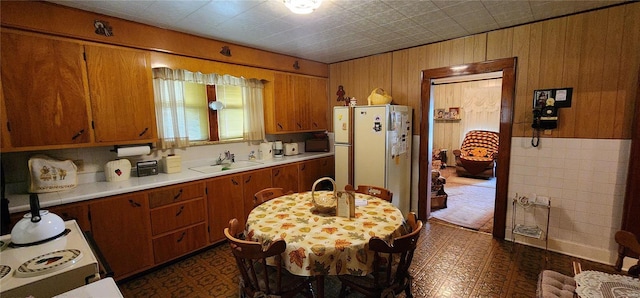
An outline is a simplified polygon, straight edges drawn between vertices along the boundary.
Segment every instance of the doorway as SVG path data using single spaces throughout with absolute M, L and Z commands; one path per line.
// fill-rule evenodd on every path
M 516 57 L 469 64 L 425 70 L 422 72 L 421 95 L 421 110 L 419 164 L 419 181 L 418 216 L 424 219 L 429 218 L 430 214 L 431 165 L 432 161 L 433 139 L 431 132 L 434 119 L 434 105 L 432 80 L 451 77 L 496 72 L 502 71 L 502 82 L 501 93 L 499 135 L 500 142 L 498 151 L 505 154 L 498 154 L 496 170 L 496 191 L 492 234 L 495 238 L 504 239 L 506 224 L 507 198 L 511 142 L 511 134 L 515 93 L 515 77 Z
M 439 196 L 432 200 L 431 217 L 463 227 L 487 233 L 492 233 L 495 204 L 495 193 L 496 180 L 493 161 L 482 170 L 461 166 L 462 162 L 456 155 L 465 155 L 474 151 L 460 151 L 465 140 L 474 147 L 478 146 L 473 140 L 481 135 L 478 131 L 495 132 L 495 140 L 499 131 L 502 79 L 502 72 L 460 76 L 432 80 L 435 112 L 431 130 L 433 151 L 432 152 L 432 174 L 438 176 L 437 183 L 445 183 L 435 187 Z M 478 157 L 492 160 L 493 151 L 486 156 Z

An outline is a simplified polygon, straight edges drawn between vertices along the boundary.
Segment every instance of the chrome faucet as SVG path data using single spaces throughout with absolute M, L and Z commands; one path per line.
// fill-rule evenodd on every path
M 233 162 L 234 156 L 234 154 L 231 154 L 230 151 L 225 151 L 224 154 L 224 158 L 222 158 L 222 153 L 221 153 L 216 161 L 216 165 L 221 165 L 225 160 L 231 162 Z

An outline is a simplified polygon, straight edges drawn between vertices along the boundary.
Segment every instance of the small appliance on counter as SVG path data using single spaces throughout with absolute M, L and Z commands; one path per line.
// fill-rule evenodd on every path
M 104 172 L 105 176 L 107 182 L 114 182 L 127 180 L 130 178 L 131 170 L 131 162 L 127 159 L 117 159 L 119 160 L 110 161 L 105 164 Z
M 273 146 L 274 146 L 273 142 L 264 142 L 259 145 L 258 156 L 259 160 L 269 160 L 273 158 Z
M 181 172 L 181 157 L 178 155 L 170 154 L 167 156 L 162 157 L 161 162 L 161 169 L 163 173 L 167 173 L 168 174 L 173 173 L 177 173 Z
M 330 150 L 329 146 L 330 148 L 329 140 L 327 135 L 323 133 L 324 134 L 318 134 L 314 135 L 314 138 L 308 139 L 305 142 L 305 146 L 304 151 L 307 152 L 329 152 Z
M 299 150 L 298 145 L 297 143 L 287 143 L 285 144 L 284 145 L 284 151 L 285 151 L 284 155 L 287 156 L 295 155 L 299 154 Z
M 275 158 L 282 158 L 284 155 L 284 147 L 282 141 L 275 141 L 274 144 L 274 148 L 273 153 Z
M 147 161 L 143 161 L 137 162 L 136 166 L 137 168 L 137 176 L 139 177 L 143 177 L 153 175 L 157 175 L 158 173 L 158 165 L 157 160 L 149 160 Z

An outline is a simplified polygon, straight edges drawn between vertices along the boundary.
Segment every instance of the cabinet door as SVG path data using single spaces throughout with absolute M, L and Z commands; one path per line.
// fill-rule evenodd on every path
M 149 52 L 111 47 L 85 46 L 91 103 L 96 142 L 153 142 L 156 138 L 156 128 L 152 81 L 150 61 L 150 56 Z
M 272 177 L 273 187 L 278 187 L 283 188 L 284 192 L 291 191 L 298 192 L 298 164 L 290 164 L 288 165 L 280 166 L 272 168 Z
M 272 186 L 271 173 L 271 169 L 264 169 L 250 172 L 242 175 L 243 180 L 244 214 L 244 219 L 246 219 L 253 208 L 254 204 L 254 197 L 255 193 L 263 189 L 268 188 Z
M 138 193 L 136 194 L 119 196 L 98 200 L 89 204 L 92 231 L 94 239 L 114 272 L 117 280 L 148 268 L 153 265 L 154 258 L 152 249 L 148 203 L 146 193 Z
M 335 164 L 334 157 L 333 156 L 329 157 L 319 158 L 320 167 L 319 176 L 318 178 L 323 177 L 328 177 L 335 178 Z
M 299 184 L 298 188 L 299 192 L 310 191 L 312 188 L 313 184 L 320 176 L 320 170 L 321 164 L 319 159 L 314 159 L 299 163 L 298 168 L 299 166 Z
M 328 113 L 327 80 L 318 78 L 312 78 L 310 82 L 310 101 L 308 105 L 310 109 L 310 130 L 328 130 Z
M 225 227 L 228 227 L 229 220 L 233 218 L 237 218 L 242 227 L 245 222 L 243 199 L 243 186 L 242 173 L 237 175 L 225 176 L 218 178 L 211 179 L 207 183 L 208 211 L 209 215 L 209 236 L 210 242 L 217 242 L 225 238 L 223 231 Z
M 274 95 L 275 107 L 274 111 L 275 117 L 275 132 L 285 132 L 296 131 L 296 109 L 294 105 L 293 80 L 290 75 L 276 73 L 274 76 Z
M 12 147 L 19 147 L 90 143 L 89 123 L 85 80 L 86 76 L 84 66 L 82 45 L 76 43 L 34 36 L 6 32 L 2 32 L 1 45 L 1 70 L 2 86 L 7 118 L 3 125 L 9 128 Z
M 75 203 L 45 208 L 50 212 L 55 214 L 61 217 L 64 221 L 71 220 L 75 220 L 79 226 L 83 231 L 91 231 L 91 224 L 89 218 L 89 208 L 87 202 L 82 202 L 78 203 Z
M 293 98 L 293 104 L 295 111 L 295 129 L 298 131 L 307 131 L 311 129 L 311 120 L 310 107 L 311 103 L 310 82 L 310 78 L 301 76 L 292 76 L 294 94 Z

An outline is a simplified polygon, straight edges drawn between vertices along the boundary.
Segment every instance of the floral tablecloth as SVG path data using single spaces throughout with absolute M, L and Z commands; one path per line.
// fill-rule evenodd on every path
M 574 277 L 577 286 L 576 291 L 579 297 L 584 298 L 640 298 L 640 279 L 622 275 L 605 273 L 596 271 L 583 271 Z
M 356 194 L 356 200 L 366 202 L 366 206 L 356 206 L 355 217 L 350 219 L 316 212 L 311 200 L 311 191 L 282 196 L 263 203 L 252 210 L 248 217 L 245 233 L 248 240 L 259 241 L 265 246 L 275 240 L 282 238 L 287 242 L 287 249 L 282 256 L 287 270 L 294 274 L 302 276 L 354 274 L 355 275 L 366 275 L 372 270 L 373 253 L 368 250 L 368 241 L 373 235 L 387 240 L 399 236 L 403 230 L 404 219 L 400 210 L 388 202 L 365 194 Z

